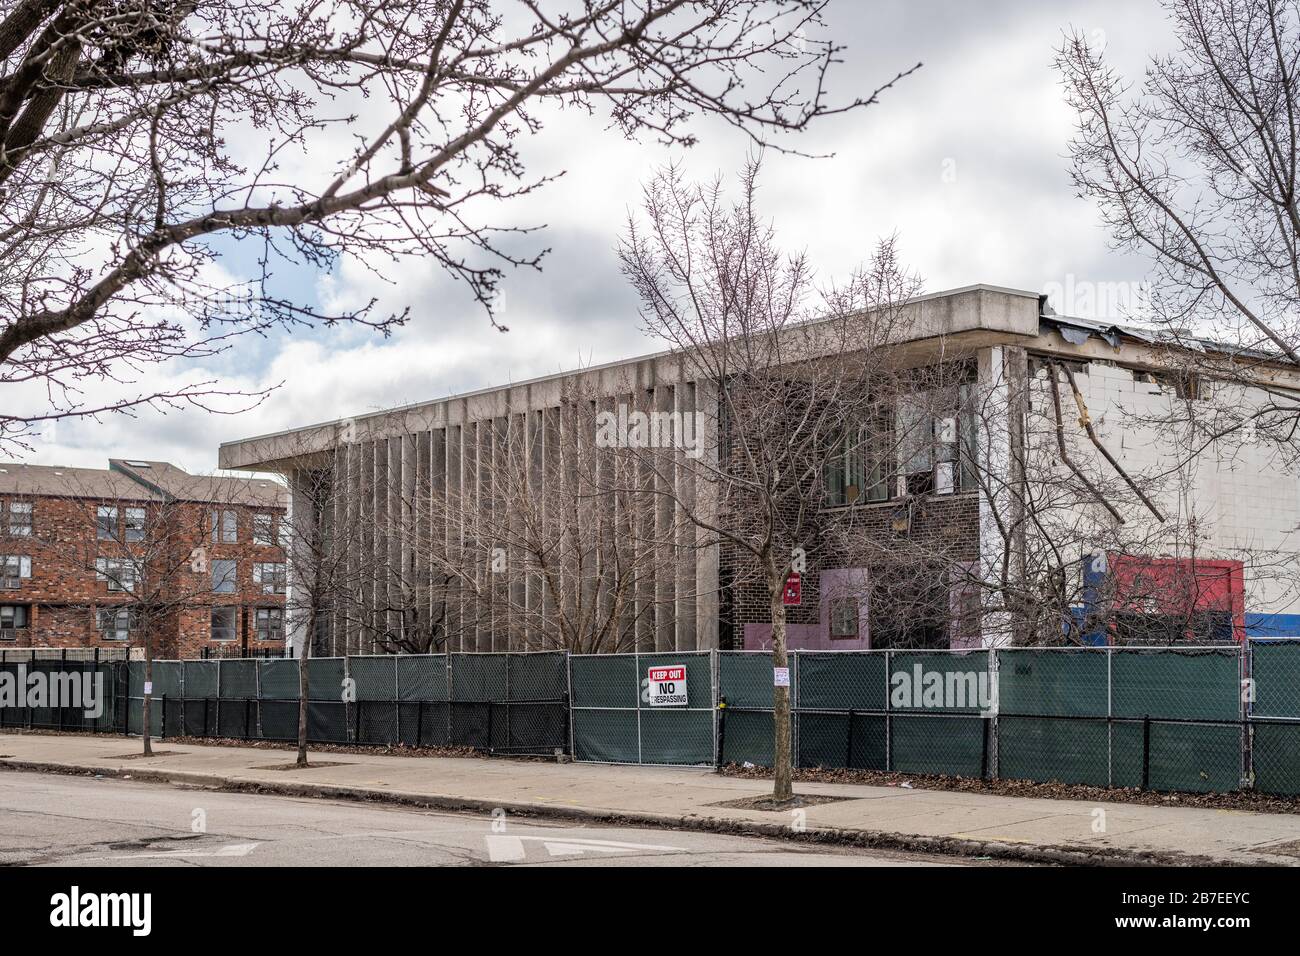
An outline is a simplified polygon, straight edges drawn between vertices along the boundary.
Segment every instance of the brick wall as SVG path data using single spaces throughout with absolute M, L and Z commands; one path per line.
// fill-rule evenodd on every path
M 284 641 L 256 641 L 253 610 L 258 607 L 284 608 L 283 594 L 265 594 L 254 582 L 254 563 L 284 563 L 283 548 L 253 544 L 253 512 L 270 512 L 282 516 L 282 509 L 255 509 L 240 505 L 216 506 L 237 514 L 238 542 L 213 544 L 209 521 L 210 504 L 140 500 L 22 496 L 34 505 L 31 536 L 10 537 L 8 524 L 0 524 L 0 555 L 21 555 L 31 559 L 31 572 L 18 589 L 0 589 L 0 604 L 27 606 L 30 626 L 18 630 L 15 641 L 0 641 L 0 647 L 94 648 L 142 647 L 147 631 L 156 657 L 195 657 L 214 644 L 211 637 L 211 608 L 218 605 L 236 607 L 237 630 L 234 644 L 251 651 L 283 648 Z M 134 596 L 109 590 L 109 583 L 96 574 L 96 559 L 135 560 L 143 569 L 143 582 Z M 104 638 L 97 625 L 97 610 L 130 607 L 150 622 L 125 642 Z M 211 561 L 236 560 L 236 593 L 212 593 Z M 103 504 L 118 508 L 118 540 L 99 541 L 96 533 L 96 508 Z M 143 507 L 148 517 L 143 541 L 125 542 L 123 521 L 126 507 Z M 195 573 L 190 566 L 191 551 L 205 547 L 210 570 Z M 0 518 L 8 499 L 0 496 Z

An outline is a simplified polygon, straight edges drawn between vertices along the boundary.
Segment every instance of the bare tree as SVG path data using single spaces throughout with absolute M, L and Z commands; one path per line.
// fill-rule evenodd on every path
M 842 287 L 825 290 L 818 302 L 811 272 L 803 256 L 785 256 L 755 205 L 759 163 L 751 161 L 741 178 L 741 198 L 729 205 L 720 180 L 702 186 L 686 183 L 675 168 L 662 172 L 645 188 L 643 220 L 631 219 L 620 252 L 624 271 L 639 293 L 647 327 L 681 354 L 692 378 L 716 390 L 717 417 L 707 453 L 688 459 L 679 454 L 647 456 L 657 470 L 686 464 L 695 471 L 695 495 L 675 501 L 687 518 L 735 554 L 736 584 L 749 577 L 760 582 L 769 600 L 773 668 L 788 673 L 784 586 L 791 571 L 802 569 L 802 557 L 820 547 L 831 548 L 837 523 L 824 519 L 827 450 L 848 437 L 854 449 L 881 402 L 897 391 L 899 375 L 893 350 L 910 318 L 902 305 L 917 289 L 917 281 L 899 265 L 892 240 L 881 242 L 871 262 Z M 787 681 L 774 680 L 774 801 L 792 801 L 790 692 Z M 657 493 L 673 494 L 674 482 L 663 481 Z M 855 538 L 849 533 L 838 540 L 846 548 Z
M 1080 32 L 1067 35 L 1056 62 L 1079 123 L 1072 145 L 1072 175 L 1080 194 L 1095 201 L 1118 246 L 1149 256 L 1153 267 L 1149 306 L 1139 318 L 1152 321 L 1170 347 L 1163 356 L 1185 392 L 1196 392 L 1207 377 L 1257 388 L 1255 401 L 1241 402 L 1236 389 L 1226 389 L 1212 408 L 1187 402 L 1173 408 L 1189 418 L 1189 456 L 1238 430 L 1275 441 L 1292 460 L 1299 451 L 1300 404 L 1289 390 L 1269 387 L 1268 364 L 1300 365 L 1300 40 L 1300 6 L 1293 0 L 1165 0 L 1178 45 L 1177 52 L 1151 59 L 1143 84 L 1134 92 Z M 1219 339 L 1223 347 L 1205 347 L 1205 338 Z
M 488 635 L 491 645 L 530 650 L 564 649 L 576 653 L 613 653 L 634 648 L 639 630 L 655 615 L 656 601 L 638 584 L 674 569 L 679 558 L 677 529 L 635 519 L 653 506 L 653 473 L 617 444 L 601 438 L 612 395 L 597 395 L 576 384 L 569 386 L 558 408 L 495 418 L 482 431 L 480 454 L 492 464 L 480 488 L 444 489 L 430 496 L 424 488 L 406 513 L 430 532 L 413 538 L 415 566 L 431 568 L 447 598 L 472 597 L 473 619 L 460 616 L 443 626 L 452 645 L 473 647 L 478 634 Z M 695 596 L 683 589 L 672 600 L 689 602 Z
M 319 323 L 357 322 L 387 333 L 406 313 L 319 312 L 276 292 L 275 268 L 292 262 L 319 269 L 348 254 L 373 269 L 406 256 L 434 262 L 460 281 L 489 309 L 504 267 L 539 265 L 543 254 L 518 241 L 533 228 L 487 211 L 542 187 L 555 173 L 530 171 L 517 144 L 541 130 L 549 109 L 606 110 L 618 132 L 684 145 L 695 142 L 692 117 L 714 115 L 758 141 L 777 143 L 820 117 L 869 105 L 880 91 L 832 103 L 825 82 L 840 49 L 827 36 L 820 0 L 764 0 L 520 3 L 508 7 L 488 0 L 334 0 L 283 4 L 241 0 L 202 4 L 120 0 L 14 0 L 0 16 L 0 375 L 8 396 L 0 413 L 0 440 L 20 446 L 41 424 L 58 418 L 191 404 L 226 409 L 261 399 L 208 380 L 160 388 L 145 381 L 143 371 L 160 362 L 203 359 L 233 346 L 241 335 Z M 219 270 L 220 247 L 227 242 L 258 243 L 260 271 L 235 289 Z
M 206 545 L 211 533 L 212 512 L 228 502 L 233 492 L 229 478 L 223 480 L 221 499 L 206 500 L 207 478 L 194 478 L 191 492 L 185 499 L 140 489 L 108 494 L 102 478 L 93 487 L 74 478 L 64 479 L 67 511 L 79 517 L 67 522 L 42 522 L 33 540 L 43 559 L 77 576 L 92 575 L 106 587 L 105 601 L 91 601 L 77 611 L 95 615 L 94 626 L 102 633 L 143 651 L 142 737 L 144 754 L 151 753 L 153 662 L 160 652 L 179 654 L 186 629 L 200 629 L 206 638 L 213 603 L 214 581 Z M 219 583 L 236 591 L 239 583 L 233 578 Z

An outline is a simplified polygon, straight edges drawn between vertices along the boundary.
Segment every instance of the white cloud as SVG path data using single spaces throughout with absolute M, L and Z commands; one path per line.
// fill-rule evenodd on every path
M 1064 159 L 1072 122 L 1051 67 L 1052 49 L 1067 25 L 1105 32 L 1110 52 L 1130 75 L 1140 68 L 1147 47 L 1166 34 L 1156 5 L 1076 0 L 1051 4 L 950 2 L 862 4 L 838 0 L 827 14 L 849 51 L 832 93 L 842 98 L 862 94 L 918 59 L 927 64 L 868 110 L 828 120 L 797 143 L 804 150 L 837 154 L 822 161 L 768 154 L 761 199 L 788 247 L 805 248 L 825 279 L 843 275 L 868 254 L 876 237 L 898 230 L 903 254 L 933 290 L 980 281 L 1040 289 L 1070 273 L 1103 282 L 1140 278 L 1142 264 L 1110 255 L 1092 209 L 1072 194 Z M 522 144 L 532 175 L 567 172 L 557 183 L 497 213 L 516 225 L 546 223 L 550 228 L 530 241 L 555 249 L 542 274 L 510 273 L 505 284 L 505 335 L 493 330 L 463 289 L 427 262 L 408 261 L 386 271 L 389 283 L 349 260 L 316 284 L 320 301 L 356 306 L 375 296 L 383 309 L 412 309 L 411 323 L 386 340 L 357 328 L 242 343 L 239 352 L 211 366 L 229 382 L 251 388 L 286 382 L 261 407 L 238 417 L 185 414 L 109 420 L 94 426 L 65 425 L 37 459 L 100 464 L 110 453 L 172 459 L 191 468 L 213 468 L 219 442 L 628 356 L 657 347 L 640 332 L 635 302 L 618 274 L 614 245 L 645 178 L 668 159 L 679 159 L 696 178 L 737 169 L 749 148 L 745 138 L 718 123 L 699 123 L 701 145 L 685 153 L 619 139 L 602 118 L 573 111 L 547 116 L 543 134 Z M 323 148 L 288 160 L 282 179 L 327 177 L 332 169 L 316 157 L 339 154 Z M 247 130 L 232 137 L 242 151 L 264 149 L 265 133 Z M 337 127 L 324 135 L 336 148 L 356 131 Z M 152 378 L 160 384 L 179 379 L 170 369 Z

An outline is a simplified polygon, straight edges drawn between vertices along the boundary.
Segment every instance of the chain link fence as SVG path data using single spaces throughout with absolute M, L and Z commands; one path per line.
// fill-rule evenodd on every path
M 1269 647 L 1124 648 L 1014 648 L 962 651 L 791 652 L 793 751 L 798 765 L 1200 792 L 1229 792 L 1249 785 L 1272 794 L 1300 793 L 1300 643 L 1279 640 Z M 720 761 L 772 764 L 772 666 L 766 652 L 720 653 Z M 1259 697 L 1251 709 L 1243 682 L 1253 654 Z
M 671 765 L 714 765 L 717 752 L 715 654 L 707 652 L 585 655 L 570 655 L 567 662 L 572 693 L 572 753 L 577 761 Z M 656 702 L 651 687 L 651 670 L 682 671 L 682 675 L 664 673 L 664 684 L 673 684 L 673 702 Z
M 1300 639 L 1253 639 L 1244 646 L 983 649 L 960 651 L 791 651 L 792 749 L 797 765 L 1199 792 L 1224 792 L 1247 788 L 1283 796 L 1300 796 Z M 307 736 L 312 743 L 469 747 L 495 753 L 544 754 L 565 751 L 581 761 L 670 765 L 773 764 L 773 669 L 768 652 L 707 652 L 594 655 L 550 653 L 395 655 L 309 660 Z M 153 662 L 151 734 L 294 742 L 298 732 L 299 662 L 291 659 L 210 659 Z M 145 664 L 55 653 L 0 654 L 0 685 L 67 683 L 73 676 L 101 682 L 103 706 L 95 713 L 26 696 L 0 706 L 0 731 L 4 727 L 141 733 Z
M 548 754 L 569 749 L 569 706 L 566 659 L 564 653 L 388 655 L 308 659 L 307 738 L 313 743 L 424 747 L 461 746 L 497 753 Z M 153 662 L 150 730 L 154 736 L 202 736 L 252 740 L 297 741 L 300 716 L 299 660 L 285 659 L 212 659 Z M 125 732 L 142 733 L 145 663 L 126 664 L 127 679 Z
M 92 732 L 121 732 L 125 723 L 126 669 L 123 659 L 102 659 L 92 653 L 64 652 L 60 649 L 0 650 L 0 729 L 26 729 Z
M 1251 639 L 1247 656 L 1246 693 L 1250 719 L 1249 728 L 1248 753 L 1253 785 L 1259 791 L 1288 796 L 1300 796 L 1300 640 Z

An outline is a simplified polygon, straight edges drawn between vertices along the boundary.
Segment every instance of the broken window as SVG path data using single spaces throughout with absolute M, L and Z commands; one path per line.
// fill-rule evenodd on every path
M 872 648 L 949 648 L 950 599 L 947 573 L 943 566 L 930 562 L 919 560 L 914 562 L 877 565 L 870 570 L 868 577 L 870 595 L 868 628 Z

